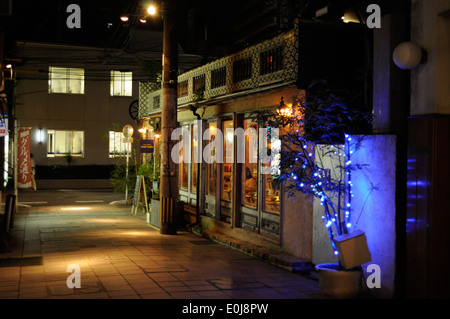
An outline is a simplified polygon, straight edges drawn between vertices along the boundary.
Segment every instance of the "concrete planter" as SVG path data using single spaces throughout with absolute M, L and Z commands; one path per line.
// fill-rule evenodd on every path
M 319 284 L 320 288 L 325 295 L 332 298 L 347 299 L 356 298 L 361 290 L 362 270 L 339 270 L 339 263 L 326 263 L 324 264 L 319 264 L 315 267 L 319 276 Z

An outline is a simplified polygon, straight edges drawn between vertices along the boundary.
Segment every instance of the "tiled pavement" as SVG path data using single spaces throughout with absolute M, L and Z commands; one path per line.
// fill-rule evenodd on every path
M 233 299 L 322 299 L 317 281 L 284 270 L 232 249 L 186 232 L 179 232 L 177 236 L 162 235 L 148 226 L 143 215 L 130 215 L 130 207 L 96 203 L 92 205 L 87 203 L 77 207 L 61 206 L 21 207 L 16 216 L 12 233 L 17 243 L 10 252 L 0 253 L 0 298 L 5 299 L 62 299 Z M 80 267 L 81 288 L 68 288 L 67 279 L 70 274 L 66 268 L 73 263 Z

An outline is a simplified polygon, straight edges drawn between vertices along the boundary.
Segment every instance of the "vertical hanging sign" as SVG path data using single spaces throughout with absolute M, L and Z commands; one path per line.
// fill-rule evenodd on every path
M 18 188 L 28 188 L 32 187 L 32 178 L 30 150 L 30 132 L 31 132 L 30 128 L 20 128 L 18 136 L 18 165 L 17 184 Z
M 1 116 L 0 117 L 0 137 L 3 137 L 7 135 L 8 133 L 8 117 L 7 113 L 5 113 Z

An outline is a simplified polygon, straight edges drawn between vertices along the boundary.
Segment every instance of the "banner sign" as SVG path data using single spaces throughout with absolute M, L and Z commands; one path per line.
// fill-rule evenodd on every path
M 8 115 L 5 113 L 0 119 L 0 137 L 3 137 L 7 135 L 8 133 Z
M 152 139 L 145 139 L 141 140 L 141 145 L 140 150 L 141 148 L 141 153 L 153 153 L 154 151 L 154 140 Z
M 31 131 L 30 128 L 20 128 L 18 134 L 19 138 L 18 139 L 18 169 L 17 184 L 18 188 L 32 188 L 32 173 L 30 151 L 30 135 Z

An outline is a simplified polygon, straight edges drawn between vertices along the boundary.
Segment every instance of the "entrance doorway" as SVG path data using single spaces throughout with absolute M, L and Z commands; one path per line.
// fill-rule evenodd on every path
M 261 123 L 257 123 L 255 119 L 244 119 L 242 126 L 245 132 L 244 139 L 244 162 L 242 166 L 241 177 L 242 183 L 240 216 L 240 226 L 251 231 L 271 237 L 279 237 L 280 225 L 280 188 L 278 182 L 279 173 L 278 158 L 274 158 L 270 161 L 265 163 L 261 158 L 259 151 L 262 146 L 260 138 L 267 138 L 267 149 L 279 147 L 279 140 L 272 136 L 270 128 L 267 128 L 267 134 L 259 135 L 259 127 L 265 128 Z

